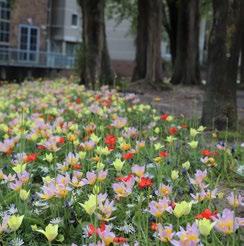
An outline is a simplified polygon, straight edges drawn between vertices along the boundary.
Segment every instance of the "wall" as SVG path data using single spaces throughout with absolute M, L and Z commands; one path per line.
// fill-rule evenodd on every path
M 19 34 L 19 24 L 30 24 L 39 27 L 40 39 L 40 50 L 46 50 L 46 41 L 47 31 L 48 9 L 48 0 L 16 0 L 13 8 L 11 12 L 10 36 L 10 46 L 13 47 L 18 48 L 19 42 L 18 44 Z

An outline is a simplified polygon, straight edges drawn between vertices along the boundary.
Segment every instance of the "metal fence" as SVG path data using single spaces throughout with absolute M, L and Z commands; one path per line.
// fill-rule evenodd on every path
M 72 69 L 74 66 L 75 59 L 73 56 L 69 56 L 58 53 L 49 52 L 33 51 L 17 49 L 9 48 L 0 48 L 0 65 L 9 66 L 30 67 L 48 68 L 59 69 Z

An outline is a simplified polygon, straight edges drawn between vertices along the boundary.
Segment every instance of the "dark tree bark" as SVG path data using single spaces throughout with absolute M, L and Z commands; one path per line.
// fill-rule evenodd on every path
M 162 29 L 162 4 L 161 0 L 157 0 L 153 1 L 149 0 L 138 0 L 138 13 L 137 26 L 136 49 L 136 56 L 135 63 L 136 63 L 133 75 L 132 81 L 143 79 L 150 83 L 153 87 L 157 87 L 159 85 L 158 82 L 163 82 L 162 66 L 161 51 Z
M 240 76 L 240 80 L 243 87 L 244 85 L 244 1 L 241 1 L 241 28 L 242 26 L 241 31 L 241 61 Z
M 169 39 L 170 49 L 172 66 L 174 66 L 176 58 L 177 40 L 177 34 L 178 14 L 178 1 L 176 0 L 166 0 L 166 4 L 163 0 L 163 24 L 168 35 Z
M 229 13 L 227 31 L 227 39 L 228 37 L 227 44 L 227 52 L 228 56 L 227 63 L 227 68 L 229 69 L 226 69 L 227 73 L 227 85 L 231 87 L 230 89 L 233 88 L 232 93 L 236 94 L 236 88 L 237 84 L 236 83 L 238 76 L 238 66 L 241 48 L 241 21 L 240 2 L 243 0 L 231 0 L 229 4 Z M 235 104 L 236 106 L 236 95 L 231 96 L 235 99 L 234 105 Z
M 99 82 L 101 86 L 101 82 L 112 83 L 113 75 L 108 51 L 106 42 L 105 21 L 104 12 L 105 4 L 105 0 L 79 0 L 80 5 L 82 10 L 82 18 L 83 30 L 82 37 L 83 53 L 84 51 L 81 73 L 81 83 L 88 87 L 90 83 L 93 89 L 95 89 L 95 85 Z
M 109 54 L 107 43 L 106 31 L 105 24 L 103 25 L 104 31 L 104 37 L 103 44 L 104 44 L 102 52 L 102 62 L 101 66 L 100 81 L 101 84 L 107 84 L 112 85 L 114 81 L 114 73 L 112 69 L 111 60 Z
M 148 21 L 149 17 L 148 6 L 148 0 L 138 0 L 137 3 L 138 8 L 137 25 L 136 47 L 135 67 L 133 72 L 132 81 L 136 81 L 145 78 L 146 72 L 147 51 L 148 37 L 149 36 L 148 31 Z
M 148 39 L 147 52 L 147 58 L 146 77 L 146 81 L 157 87 L 157 83 L 161 82 L 163 81 L 162 64 L 161 51 L 162 29 L 162 5 L 161 0 L 155 0 L 153 1 L 149 0 L 148 5 L 149 12 L 148 29 L 149 35 Z
M 213 24 L 210 36 L 208 52 L 208 70 L 207 87 L 203 104 L 202 121 L 203 124 L 209 127 L 221 130 L 229 128 L 235 130 L 237 123 L 236 86 L 236 82 L 238 66 L 238 62 L 240 39 L 240 0 L 234 0 L 231 4 L 230 0 L 213 0 Z
M 178 17 L 177 40 L 177 54 L 171 83 L 176 84 L 189 84 L 194 85 L 200 83 L 199 46 L 199 15 L 200 17 L 199 8 L 199 0 L 181 0 L 178 4 Z

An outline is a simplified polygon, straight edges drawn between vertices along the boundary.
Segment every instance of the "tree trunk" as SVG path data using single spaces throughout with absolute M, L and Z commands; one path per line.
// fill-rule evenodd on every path
M 169 31 L 168 35 L 169 35 L 170 48 L 172 65 L 174 66 L 176 58 L 177 46 L 177 33 L 178 15 L 178 2 L 175 0 L 167 0 L 168 9 L 169 15 Z
M 209 127 L 221 130 L 229 128 L 234 129 L 236 128 L 237 120 L 236 89 L 237 64 L 238 62 L 238 45 L 240 44 L 238 38 L 239 34 L 238 34 L 240 10 L 238 5 L 240 0 L 234 0 L 232 5 L 229 4 L 231 0 L 213 0 L 213 24 L 210 36 L 208 55 L 208 72 L 207 87 L 203 104 L 202 121 L 203 124 Z M 231 24 L 228 28 L 228 23 Z M 227 27 L 229 32 L 227 34 Z M 227 49 L 228 45 L 230 49 Z
M 95 89 L 96 84 L 102 80 L 109 79 L 105 82 L 111 83 L 112 77 L 112 72 L 111 65 L 106 42 L 105 23 L 104 12 L 105 4 L 105 0 L 79 0 L 81 7 L 82 11 L 83 31 L 82 35 L 83 47 L 84 54 L 83 55 L 84 58 L 83 65 L 81 69 L 81 83 L 85 84 L 88 88 L 91 83 L 92 89 Z
M 106 38 L 106 33 L 105 24 L 103 25 L 104 31 L 104 42 L 103 40 L 104 45 L 102 53 L 102 60 L 101 69 L 100 80 L 100 84 L 107 84 L 112 85 L 114 81 L 114 73 L 112 69 L 111 60 L 109 54 Z
M 240 77 L 240 81 L 243 87 L 244 85 L 244 27 L 243 29 L 244 25 L 244 1 L 241 1 L 241 28 L 242 26 L 241 31 L 241 60 Z
M 133 74 L 132 81 L 144 79 L 152 85 L 157 87 L 157 82 L 162 82 L 163 78 L 162 73 L 161 45 L 162 35 L 162 4 L 161 0 L 157 0 L 153 1 L 149 0 L 138 0 L 138 11 L 137 26 L 136 49 L 136 57 L 135 61 L 136 65 Z
M 135 67 L 133 72 L 132 81 L 136 81 L 145 78 L 146 72 L 147 51 L 148 37 L 149 36 L 148 31 L 148 20 L 149 16 L 148 7 L 148 0 L 138 0 L 137 3 L 138 8 L 137 25 L 136 47 Z
M 228 58 L 227 63 L 228 61 L 226 72 L 227 70 L 227 84 L 235 95 L 234 94 L 231 98 L 235 100 L 234 104 L 236 105 L 237 104 L 236 99 L 236 90 L 238 74 L 238 70 L 239 60 L 241 48 L 241 21 L 240 2 L 243 0 L 231 0 L 229 6 L 229 14 L 227 30 L 227 45 L 228 51 L 227 49 Z M 234 113 L 237 114 L 237 112 Z
M 163 81 L 162 64 L 161 51 L 162 29 L 162 9 L 161 0 L 155 0 L 153 1 L 149 0 L 148 3 L 149 14 L 148 27 L 148 32 L 149 34 L 147 48 L 147 58 L 146 77 L 146 81 L 147 81 L 155 87 L 158 87 L 158 84 Z
M 175 84 L 191 84 L 195 85 L 200 83 L 199 52 L 199 0 L 182 0 L 177 4 L 179 4 L 178 11 L 178 17 L 177 40 L 177 54 L 171 83 Z

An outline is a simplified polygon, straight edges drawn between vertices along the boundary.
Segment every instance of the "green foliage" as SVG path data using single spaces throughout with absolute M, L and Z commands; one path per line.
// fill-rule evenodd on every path
M 207 19 L 207 20 L 211 20 L 212 18 L 212 0 L 202 0 L 201 2 L 200 0 L 200 5 L 201 3 L 200 8 L 201 16 Z
M 134 33 L 136 32 L 137 14 L 137 1 L 135 0 L 107 0 L 106 9 L 106 14 L 109 19 L 115 19 L 117 23 L 118 24 L 119 24 L 124 20 L 129 20 L 131 23 L 130 33 Z
M 85 63 L 84 65 L 85 59 L 85 49 L 83 43 L 82 43 L 76 48 L 75 57 L 75 63 L 74 70 L 78 77 L 79 75 L 80 77 L 81 72 L 84 67 Z

